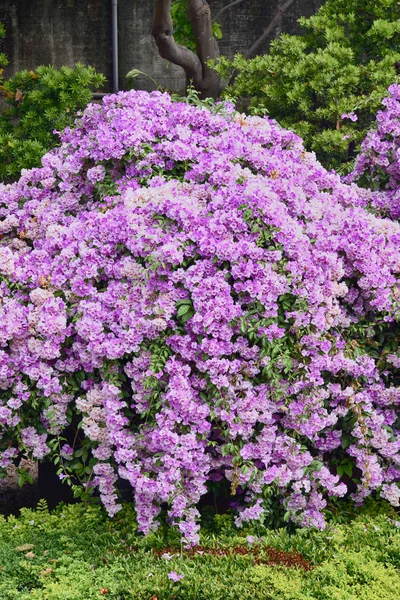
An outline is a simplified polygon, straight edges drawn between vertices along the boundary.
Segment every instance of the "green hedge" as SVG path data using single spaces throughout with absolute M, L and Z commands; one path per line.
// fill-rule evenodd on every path
M 204 528 L 202 535 L 202 549 L 191 556 L 181 551 L 176 533 L 168 528 L 144 538 L 136 533 L 132 510 L 129 506 L 114 520 L 108 520 L 99 506 L 85 507 L 75 504 L 50 513 L 43 507 L 36 511 L 24 509 L 20 517 L 0 518 L 0 600 L 80 600 L 106 598 L 115 600 L 275 600 L 397 600 L 400 596 L 400 524 L 393 515 L 361 516 L 349 524 L 336 525 L 323 532 L 304 530 L 290 533 L 286 530 L 239 531 L 232 528 L 229 516 L 215 517 L 212 528 Z M 309 562 L 310 570 L 267 563 L 273 555 L 297 563 L 296 552 L 302 553 L 304 566 Z M 176 583 L 167 577 L 172 572 L 185 576 Z

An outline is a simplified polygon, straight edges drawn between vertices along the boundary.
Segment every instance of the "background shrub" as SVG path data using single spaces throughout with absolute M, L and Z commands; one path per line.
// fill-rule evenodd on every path
M 174 37 L 177 43 L 185 46 L 193 51 L 196 51 L 196 44 L 191 25 L 187 16 L 187 0 L 173 0 L 171 6 L 171 16 L 173 21 Z M 214 37 L 218 40 L 222 38 L 222 31 L 219 23 L 214 21 L 212 24 L 212 30 Z
M 4 67 L 8 64 L 7 56 L 3 53 L 0 53 L 0 85 L 2 84 L 3 80 Z M 4 26 L 0 21 L 0 41 L 5 35 L 5 30 Z
M 225 77 L 237 72 L 236 80 L 226 91 L 226 95 L 249 100 L 249 113 L 255 114 L 264 110 L 283 125 L 299 134 L 303 139 L 307 148 L 316 152 L 319 159 L 327 167 L 345 173 L 351 170 L 355 156 L 372 122 L 389 85 L 398 79 L 399 64 L 400 8 L 396 0 L 377 2 L 370 0 L 328 0 L 313 17 L 299 19 L 306 32 L 301 36 L 283 35 L 272 43 L 268 54 L 249 60 L 237 55 L 232 62 L 222 56 L 217 70 Z
M 33 71 L 20 71 L 0 86 L 0 93 L 5 105 L 0 115 L 0 181 L 16 179 L 23 168 L 39 167 L 42 156 L 53 147 L 59 144 L 59 132 L 73 123 L 78 111 L 86 106 L 92 98 L 92 93 L 104 84 L 105 78 L 91 67 L 78 64 L 74 68 L 62 67 L 58 70 L 50 66 L 41 66 Z

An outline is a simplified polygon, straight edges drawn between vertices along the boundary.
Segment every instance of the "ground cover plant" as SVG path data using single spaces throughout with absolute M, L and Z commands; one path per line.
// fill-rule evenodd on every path
M 189 550 L 182 549 L 176 530 L 167 527 L 146 537 L 137 533 L 132 505 L 126 505 L 116 519 L 110 520 L 100 507 L 77 505 L 60 508 L 50 514 L 42 503 L 36 511 L 24 509 L 20 517 L 0 518 L 0 597 L 5 600 L 84 600 L 106 598 L 110 600 L 212 600 L 277 600 L 397 600 L 400 592 L 399 560 L 400 542 L 399 522 L 394 515 L 377 506 L 348 523 L 331 526 L 324 531 L 302 530 L 290 533 L 285 529 L 273 531 L 261 526 L 238 531 L 229 515 L 219 515 L 201 531 L 200 545 Z
M 173 101 L 166 93 L 128 92 L 105 98 L 102 106 L 90 105 L 74 127 L 62 133 L 62 146 L 43 157 L 42 167 L 24 173 L 17 183 L 0 187 L 0 295 L 1 467 L 27 452 L 39 460 L 50 454 L 66 484 L 82 483 L 75 495 L 97 492 L 111 516 L 120 509 L 116 485 L 118 476 L 131 485 L 140 532 L 150 533 L 165 519 L 177 526 L 186 545 L 198 543 L 198 503 L 211 486 L 229 487 L 237 525 L 254 520 L 275 521 L 276 515 L 302 526 L 325 527 L 324 510 L 348 494 L 357 504 L 375 493 L 398 507 L 400 498 L 397 376 L 398 342 L 395 326 L 399 316 L 400 224 L 380 216 L 372 192 L 342 183 L 338 175 L 327 171 L 305 150 L 299 137 L 270 120 L 236 114 L 229 105 L 216 105 L 212 111 Z M 67 443 L 63 434 L 69 424 L 75 429 L 74 438 Z
M 370 0 L 327 0 L 315 15 L 299 20 L 304 29 L 304 35 L 282 35 L 272 42 L 268 53 L 248 60 L 239 55 L 232 60 L 221 56 L 217 69 L 220 74 L 229 79 L 234 73 L 234 79 L 226 92 L 230 96 L 247 99 L 250 113 L 258 113 L 264 110 L 284 126 L 295 131 L 303 138 L 306 148 L 314 151 L 325 166 L 347 173 L 351 170 L 360 145 L 373 121 L 388 86 L 398 80 L 399 62 L 400 7 L 397 0 L 374 1 Z

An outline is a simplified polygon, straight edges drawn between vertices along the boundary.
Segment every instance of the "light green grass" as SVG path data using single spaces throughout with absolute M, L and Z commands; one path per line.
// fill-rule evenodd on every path
M 110 521 L 99 506 L 73 505 L 50 513 L 46 510 L 23 510 L 20 517 L 0 518 L 0 600 L 82 600 L 106 598 L 110 600 L 267 600 L 398 600 L 400 596 L 400 527 L 393 515 L 360 516 L 351 523 L 336 525 L 323 532 L 300 530 L 291 534 L 284 530 L 271 531 L 264 529 L 240 531 L 233 528 L 229 516 L 217 517 L 212 526 L 202 532 L 202 554 L 187 555 L 181 550 L 176 532 L 168 528 L 145 538 L 137 533 L 133 511 L 129 507 Z M 311 570 L 255 563 L 267 560 L 269 547 L 287 552 L 298 551 L 312 564 Z M 176 583 L 167 578 L 172 571 L 185 576 Z M 246 539 L 249 534 L 262 538 L 250 547 Z M 235 555 L 234 547 L 243 547 L 249 553 L 243 556 Z M 163 552 L 169 553 L 168 559 L 160 557 Z M 218 549 L 226 553 L 216 556 Z

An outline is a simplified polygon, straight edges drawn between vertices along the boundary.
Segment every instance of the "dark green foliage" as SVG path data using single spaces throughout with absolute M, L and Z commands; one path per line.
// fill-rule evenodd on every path
M 171 12 L 174 28 L 174 37 L 177 42 L 178 43 L 187 47 L 195 52 L 196 50 L 196 45 L 191 25 L 187 17 L 187 0 L 173 0 L 171 8 Z M 222 38 L 222 32 L 219 23 L 215 22 L 212 25 L 213 36 L 218 40 Z
M 176 530 L 165 527 L 145 538 L 137 533 L 132 506 L 128 506 L 111 521 L 99 506 L 72 505 L 50 513 L 42 501 L 36 511 L 23 510 L 20 518 L 0 519 L 0 600 L 84 600 L 106 598 L 111 600 L 259 600 L 397 600 L 400 596 L 400 524 L 393 515 L 382 512 L 382 506 L 376 504 L 353 522 L 333 526 L 324 531 L 299 530 L 291 534 L 285 529 L 270 531 L 262 526 L 258 530 L 245 529 L 239 535 L 229 515 L 217 515 L 202 534 L 201 550 L 190 555 L 182 551 Z M 301 553 L 303 562 L 311 570 L 305 570 L 301 565 L 289 567 L 270 563 L 272 552 L 294 557 Z M 167 577 L 172 571 L 185 577 L 176 583 Z
M 344 174 L 350 170 L 361 141 L 374 120 L 377 111 L 389 85 L 399 80 L 400 64 L 400 6 L 397 0 L 328 0 L 313 17 L 299 19 L 305 30 L 305 36 L 283 35 L 273 42 L 269 54 L 246 61 L 242 56 L 236 56 L 233 61 L 222 58 L 217 70 L 226 78 L 234 71 L 238 73 L 233 85 L 227 88 L 226 96 L 247 99 L 250 113 L 266 112 L 282 124 L 302 136 L 308 149 L 313 150 L 325 166 L 335 168 Z M 341 114 L 353 112 L 358 116 L 358 120 L 342 119 Z
M 5 54 L 0 52 L 0 86 L 2 85 L 3 79 L 3 74 L 4 70 L 3 67 L 4 67 L 8 64 L 8 60 L 6 55 Z M 0 41 L 5 35 L 5 29 L 2 23 L 0 21 Z
M 50 66 L 40 66 L 34 71 L 23 71 L 17 73 L 0 86 L 0 92 L 6 104 L 6 108 L 0 116 L 0 180 L 12 180 L 18 177 L 22 169 L 39 166 L 41 157 L 58 143 L 58 136 L 54 133 L 72 124 L 76 116 L 77 111 L 85 107 L 92 98 L 92 92 L 103 85 L 105 78 L 91 67 L 78 64 L 74 68 L 62 67 L 58 70 Z

